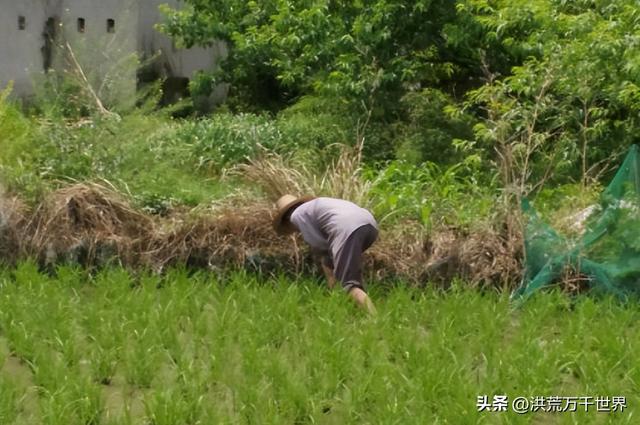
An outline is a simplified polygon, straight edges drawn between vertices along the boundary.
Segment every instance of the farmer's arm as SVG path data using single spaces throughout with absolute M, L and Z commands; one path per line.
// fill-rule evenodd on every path
M 321 266 L 327 280 L 328 285 L 329 289 L 333 289 L 335 285 L 336 280 L 331 267 L 326 264 L 324 259 L 322 259 L 321 262 Z
M 315 257 L 319 262 L 322 270 L 327 280 L 328 285 L 330 289 L 334 288 L 336 281 L 333 271 L 333 263 L 330 255 L 328 251 L 316 250 L 312 248 L 312 252 Z

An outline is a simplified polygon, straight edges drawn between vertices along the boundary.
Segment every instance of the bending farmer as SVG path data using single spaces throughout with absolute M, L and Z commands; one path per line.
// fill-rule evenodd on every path
M 314 253 L 321 256 L 321 263 L 330 288 L 334 286 L 336 279 L 340 282 L 347 293 L 361 306 L 365 308 L 372 314 L 375 310 L 373 304 L 365 291 L 362 278 L 362 253 L 372 245 L 378 236 L 377 224 L 371 212 L 345 200 L 324 197 L 316 198 L 307 196 L 299 198 L 289 195 L 284 195 L 276 203 L 277 212 L 273 222 L 275 230 L 282 235 L 299 231 Z

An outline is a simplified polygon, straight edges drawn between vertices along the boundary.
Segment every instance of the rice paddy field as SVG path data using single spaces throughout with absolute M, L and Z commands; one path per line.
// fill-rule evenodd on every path
M 395 288 L 371 288 L 379 313 L 369 317 L 339 291 L 330 292 L 318 281 L 259 277 L 240 272 L 221 275 L 173 270 L 161 277 L 111 268 L 92 274 L 77 268 L 60 267 L 55 273 L 44 273 L 28 262 L 0 272 L 0 424 L 152 424 L 157 425 L 204 424 L 638 424 L 639 387 L 640 315 L 637 304 L 620 304 L 611 299 L 575 298 L 556 292 L 543 293 L 516 307 L 507 294 L 483 293 L 456 285 L 446 292 L 433 289 L 411 289 L 399 283 Z M 552 397 L 577 398 L 578 408 L 560 412 L 533 405 L 537 396 L 549 401 Z M 517 413 L 511 403 L 520 396 L 530 400 L 529 412 Z M 608 410 L 584 403 L 599 397 L 613 402 Z M 506 412 L 499 407 L 502 395 L 508 399 Z

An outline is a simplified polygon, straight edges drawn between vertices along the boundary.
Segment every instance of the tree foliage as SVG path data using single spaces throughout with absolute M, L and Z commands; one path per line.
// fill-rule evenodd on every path
M 454 60 L 446 59 L 443 54 L 447 43 L 443 33 L 444 26 L 456 17 L 455 1 L 449 0 L 422 0 L 411 2 L 368 0 L 351 2 L 330 0 L 311 0 L 299 1 L 285 0 L 245 1 L 229 0 L 214 3 L 200 0 L 186 0 L 186 7 L 178 11 L 164 8 L 169 17 L 163 29 L 185 45 L 206 45 L 216 39 L 225 40 L 230 46 L 230 54 L 217 78 L 231 83 L 243 100 L 256 102 L 263 107 L 274 101 L 288 103 L 301 95 L 318 94 L 337 96 L 344 101 L 368 107 L 382 107 L 386 112 L 393 109 L 394 103 L 407 91 L 422 87 L 431 87 L 453 77 L 460 68 Z
M 605 173 L 623 150 L 638 140 L 638 88 L 640 63 L 638 51 L 640 15 L 634 1 L 529 1 L 499 1 L 494 8 L 486 1 L 472 1 L 467 3 L 485 29 L 485 39 L 497 40 L 515 56 L 520 52 L 528 52 L 526 60 L 520 65 L 512 67 L 509 75 L 503 76 L 487 67 L 487 84 L 468 93 L 469 103 L 482 108 L 484 121 L 476 127 L 477 140 L 488 147 L 497 148 L 505 162 L 510 162 L 512 175 L 503 174 L 505 183 L 514 183 L 525 194 L 550 178 L 572 177 L 587 180 Z
M 230 55 L 209 84 L 225 81 L 231 84 L 231 101 L 242 110 L 282 110 L 306 96 L 323 96 L 333 99 L 332 108 L 342 114 L 353 112 L 353 122 L 368 114 L 372 124 L 392 125 L 377 151 L 392 151 L 416 162 L 426 161 L 449 162 L 467 154 L 480 155 L 494 165 L 504 184 L 523 194 L 539 188 L 547 181 L 578 180 L 586 181 L 604 176 L 619 154 L 638 139 L 640 96 L 640 11 L 635 0 L 421 0 L 410 3 L 396 0 L 361 0 L 350 2 L 330 0 L 303 0 L 225 1 L 187 0 L 182 10 L 165 9 L 167 19 L 164 30 L 185 46 L 205 45 L 219 38 L 230 45 Z

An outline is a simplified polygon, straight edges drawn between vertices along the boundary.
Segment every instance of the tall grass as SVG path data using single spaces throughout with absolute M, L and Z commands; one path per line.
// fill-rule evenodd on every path
M 251 160 L 246 164 L 239 165 L 237 169 L 244 177 L 261 187 L 268 198 L 275 201 L 284 194 L 294 194 L 299 195 L 308 194 L 318 196 L 330 196 L 350 200 L 366 207 L 369 201 L 368 194 L 371 183 L 362 177 L 363 168 L 362 159 L 362 145 L 357 145 L 353 147 L 342 145 L 338 156 L 320 173 L 310 168 L 304 163 L 273 152 L 265 152 L 261 157 Z

